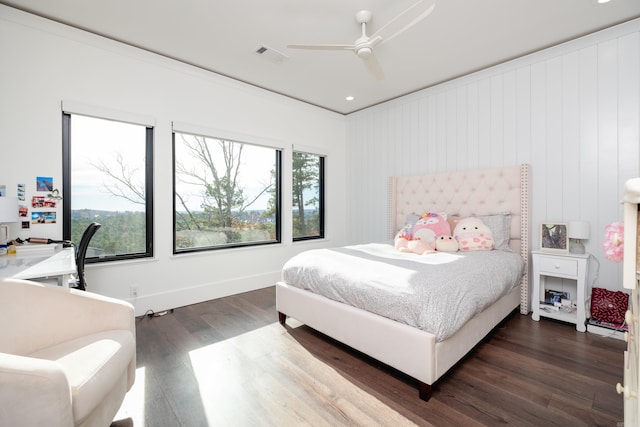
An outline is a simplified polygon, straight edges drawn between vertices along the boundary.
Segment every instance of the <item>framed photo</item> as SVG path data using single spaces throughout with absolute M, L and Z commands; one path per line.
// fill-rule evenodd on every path
M 559 222 L 542 222 L 540 228 L 540 250 L 542 251 L 568 253 L 569 251 L 569 240 L 567 232 L 568 224 Z

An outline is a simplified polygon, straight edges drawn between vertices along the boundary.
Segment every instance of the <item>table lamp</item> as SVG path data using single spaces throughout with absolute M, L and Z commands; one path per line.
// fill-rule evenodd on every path
M 18 212 L 18 197 L 0 197 L 0 255 L 6 254 L 7 250 L 7 243 L 9 239 L 9 235 L 8 226 L 3 224 L 10 223 L 14 223 L 19 221 Z
M 590 226 L 589 222 L 585 221 L 570 221 L 568 225 L 568 236 L 570 240 L 570 253 L 575 254 L 585 254 L 585 249 L 584 245 L 581 240 L 589 239 L 590 235 Z

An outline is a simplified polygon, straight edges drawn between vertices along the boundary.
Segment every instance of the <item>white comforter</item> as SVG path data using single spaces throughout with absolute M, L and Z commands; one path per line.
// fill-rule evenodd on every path
M 518 254 L 499 250 L 450 253 L 440 252 L 428 255 L 421 255 L 400 253 L 391 244 L 367 244 L 340 248 L 311 250 L 296 255 L 283 266 L 282 279 L 289 284 L 421 329 L 434 334 L 437 340 L 441 341 L 452 335 L 469 320 L 517 286 L 524 270 L 524 262 Z

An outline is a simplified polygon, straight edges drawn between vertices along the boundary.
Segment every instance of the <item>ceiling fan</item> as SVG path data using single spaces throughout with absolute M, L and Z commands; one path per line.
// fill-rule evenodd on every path
M 364 61 L 365 65 L 372 76 L 378 79 L 384 79 L 384 74 L 374 54 L 374 47 L 390 40 L 405 31 L 425 18 L 432 12 L 435 7 L 435 0 L 421 0 L 398 15 L 369 37 L 366 32 L 366 26 L 371 20 L 372 16 L 372 12 L 367 10 L 362 10 L 356 13 L 355 18 L 357 23 L 361 25 L 362 34 L 353 44 L 313 44 L 309 45 L 297 44 L 289 45 L 286 47 L 296 49 L 321 50 L 346 50 L 355 52 L 356 55 Z

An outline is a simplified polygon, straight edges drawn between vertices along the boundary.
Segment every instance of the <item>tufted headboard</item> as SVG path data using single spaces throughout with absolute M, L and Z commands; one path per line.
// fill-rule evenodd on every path
M 407 176 L 391 177 L 389 185 L 389 235 L 391 239 L 405 224 L 409 214 L 420 214 L 428 211 L 455 214 L 463 217 L 468 216 L 494 214 L 511 212 L 510 248 L 516 252 L 520 253 L 526 264 L 525 273 L 522 279 L 520 313 L 528 314 L 529 199 L 529 164 L 514 167 L 473 170 L 417 176 Z

